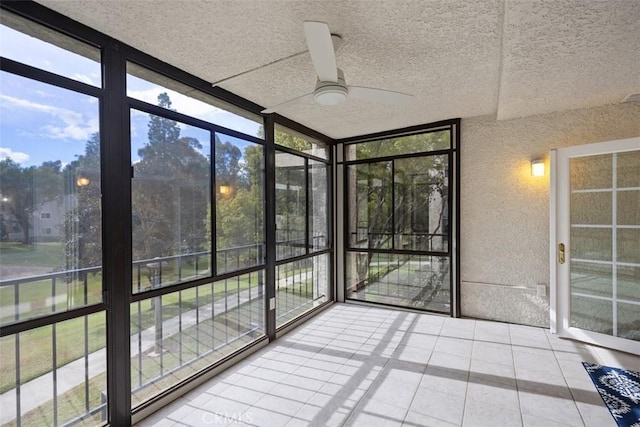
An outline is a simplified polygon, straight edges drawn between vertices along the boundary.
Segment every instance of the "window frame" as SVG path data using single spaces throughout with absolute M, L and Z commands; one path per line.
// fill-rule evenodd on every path
M 363 253 L 384 255 L 444 257 L 448 259 L 450 272 L 449 277 L 449 313 L 443 313 L 455 317 L 461 317 L 460 294 L 460 135 L 460 119 L 451 119 L 428 124 L 415 126 L 338 140 L 335 142 L 342 145 L 342 166 L 344 179 L 343 200 L 345 219 L 343 223 L 343 236 L 342 261 L 345 268 L 343 272 L 344 289 L 342 290 L 346 301 L 360 301 L 349 297 L 347 293 L 348 281 L 348 259 L 351 254 Z M 392 221 L 392 230 L 394 236 L 391 240 L 393 245 L 390 249 L 378 248 L 359 248 L 352 245 L 350 235 L 350 222 L 349 167 L 354 165 L 371 164 L 387 161 L 392 163 L 391 169 L 392 183 L 394 178 L 394 159 L 405 159 L 447 155 L 448 167 L 444 172 L 448 182 L 447 205 L 448 216 L 447 227 L 447 237 L 448 243 L 446 251 L 430 251 L 399 249 L 395 249 L 395 217 Z M 349 147 L 364 143 L 400 137 L 431 133 L 448 131 L 450 144 L 449 149 L 438 149 L 429 151 L 405 153 L 401 154 L 349 160 L 348 151 Z M 363 301 L 366 303 L 396 306 L 395 305 L 369 301 Z M 395 211 L 395 205 L 392 201 L 392 216 Z M 416 308 L 416 310 L 430 312 L 428 309 Z

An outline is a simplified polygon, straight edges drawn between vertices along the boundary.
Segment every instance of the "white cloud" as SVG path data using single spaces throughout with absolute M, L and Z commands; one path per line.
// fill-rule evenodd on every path
M 43 98 L 53 98 L 54 96 L 47 92 L 40 90 L 35 90 L 32 92 Z
M 8 158 L 12 160 L 17 163 L 23 163 L 29 160 L 30 156 L 26 153 L 14 151 L 10 148 L 0 147 L 0 159 L 4 160 L 4 159 Z
M 128 96 L 157 106 L 158 99 L 158 95 L 163 92 L 167 92 L 172 102 L 172 108 L 181 113 L 187 115 L 204 120 L 213 122 L 216 114 L 225 113 L 225 111 L 204 102 L 194 99 L 171 90 L 154 87 L 154 88 L 142 90 L 128 90 Z
M 47 114 L 58 120 L 57 123 L 44 125 L 40 128 L 46 132 L 48 137 L 63 139 L 69 138 L 79 140 L 86 140 L 92 134 L 99 130 L 99 122 L 97 117 L 86 119 L 80 113 L 68 109 L 34 102 L 5 95 L 0 95 L 0 99 L 6 101 L 5 107 L 17 110 L 22 110 L 33 111 Z
M 74 73 L 73 78 L 81 82 L 94 86 L 98 86 L 92 77 L 88 75 L 84 74 L 75 74 Z

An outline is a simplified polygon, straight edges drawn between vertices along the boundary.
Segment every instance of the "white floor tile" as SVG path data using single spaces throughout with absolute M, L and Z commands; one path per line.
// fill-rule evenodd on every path
M 337 304 L 293 332 L 210 381 L 193 390 L 140 423 L 144 427 L 202 426 L 207 425 L 288 427 L 387 426 L 423 427 L 434 426 L 516 426 L 535 427 L 572 426 L 597 427 L 615 424 L 581 364 L 582 360 L 630 369 L 640 370 L 640 357 L 562 339 L 541 328 L 470 319 L 458 319 L 379 308 Z
M 473 400 L 468 400 L 465 406 L 463 422 L 462 426 L 477 427 L 489 427 L 502 426 L 517 427 L 523 425 L 520 411 L 508 409 L 503 406 L 497 406 Z
M 409 411 L 406 416 L 402 427 L 456 427 L 460 425 L 451 423 L 432 417 L 417 412 Z
M 497 383 L 481 383 L 469 382 L 467 389 L 466 398 L 467 402 L 473 402 L 495 406 L 510 410 L 520 411 L 518 391 L 515 387 Z
M 447 337 L 440 336 L 434 348 L 434 352 L 444 353 L 469 358 L 471 357 L 473 345 L 473 340 Z
M 242 414 L 243 422 L 254 426 L 265 427 L 282 427 L 287 425 L 292 419 L 292 417 L 268 410 L 256 407 L 252 407 Z
M 463 417 L 463 413 L 465 400 L 464 397 L 420 387 L 417 391 L 409 409 L 410 411 L 419 413 L 450 423 L 457 424 L 461 424 Z
M 582 425 L 581 416 L 572 398 L 563 398 L 540 394 L 536 392 L 524 391 L 519 391 L 521 408 L 523 414 L 529 415 L 571 425 Z

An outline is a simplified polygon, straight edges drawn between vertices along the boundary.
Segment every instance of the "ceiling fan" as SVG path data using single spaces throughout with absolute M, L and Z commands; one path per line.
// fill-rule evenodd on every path
M 336 105 L 350 98 L 393 104 L 397 104 L 409 101 L 413 96 L 404 93 L 382 89 L 347 85 L 342 70 L 337 67 L 333 40 L 328 26 L 325 22 L 304 21 L 304 29 L 308 48 L 318 80 L 314 91 L 265 109 L 261 113 L 272 113 L 304 101 L 312 99 L 322 105 Z M 333 37 L 339 39 L 335 34 Z

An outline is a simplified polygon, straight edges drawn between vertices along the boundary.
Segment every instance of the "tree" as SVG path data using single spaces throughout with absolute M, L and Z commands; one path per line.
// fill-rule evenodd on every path
M 264 241 L 263 230 L 263 147 L 259 145 L 250 145 L 244 148 L 244 154 L 240 155 L 240 149 L 229 142 L 222 142 L 216 138 L 216 155 L 215 164 L 216 181 L 221 184 L 230 185 L 233 190 L 228 194 L 219 194 L 215 201 L 216 207 L 216 231 L 214 243 L 219 250 L 239 246 L 259 244 Z M 210 212 L 208 212 L 205 225 L 208 238 L 211 238 Z M 249 262 L 247 258 L 238 262 Z
M 238 180 L 242 178 L 239 174 L 241 169 L 240 160 L 242 158 L 242 154 L 239 148 L 227 141 L 223 143 L 219 138 L 217 134 L 215 137 L 215 174 L 217 186 L 224 185 L 234 188 L 238 185 Z
M 199 152 L 203 147 L 196 138 L 180 137 L 180 127 L 176 121 L 160 116 L 150 115 L 147 134 L 148 140 L 144 147 L 138 150 L 140 161 L 134 164 L 134 176 L 132 184 L 133 232 L 133 245 L 134 259 L 145 259 L 194 251 L 202 248 L 204 241 L 201 227 L 205 217 L 209 198 L 209 163 L 207 158 Z M 158 105 L 171 110 L 171 100 L 165 92 L 158 96 Z
M 66 270 L 70 270 L 98 266 L 102 263 L 101 185 L 100 166 L 100 138 L 99 133 L 94 133 L 86 143 L 84 155 L 79 156 L 65 167 L 63 173 L 65 184 L 65 193 L 67 194 L 69 207 L 65 215 L 63 239 L 65 252 Z
M 371 274 L 372 253 L 366 249 L 392 248 L 414 250 L 444 250 L 448 211 L 447 198 L 448 194 L 447 155 L 425 156 L 392 160 L 381 160 L 349 167 L 348 175 L 350 216 L 350 245 L 365 249 L 356 258 L 353 272 L 356 279 L 355 289 L 365 286 L 402 265 L 397 263 L 390 263 L 387 269 Z M 385 157 L 392 157 L 399 154 L 426 152 L 449 147 L 448 132 L 435 132 L 359 144 L 347 147 L 349 160 Z M 430 279 L 423 281 L 431 283 L 432 287 L 425 286 L 410 302 L 415 306 L 426 306 L 431 302 L 442 286 L 449 269 L 449 263 L 437 261 L 432 266 Z
M 4 214 L 0 211 L 0 241 L 4 241 L 8 239 L 9 235 L 8 227 L 6 223 Z

